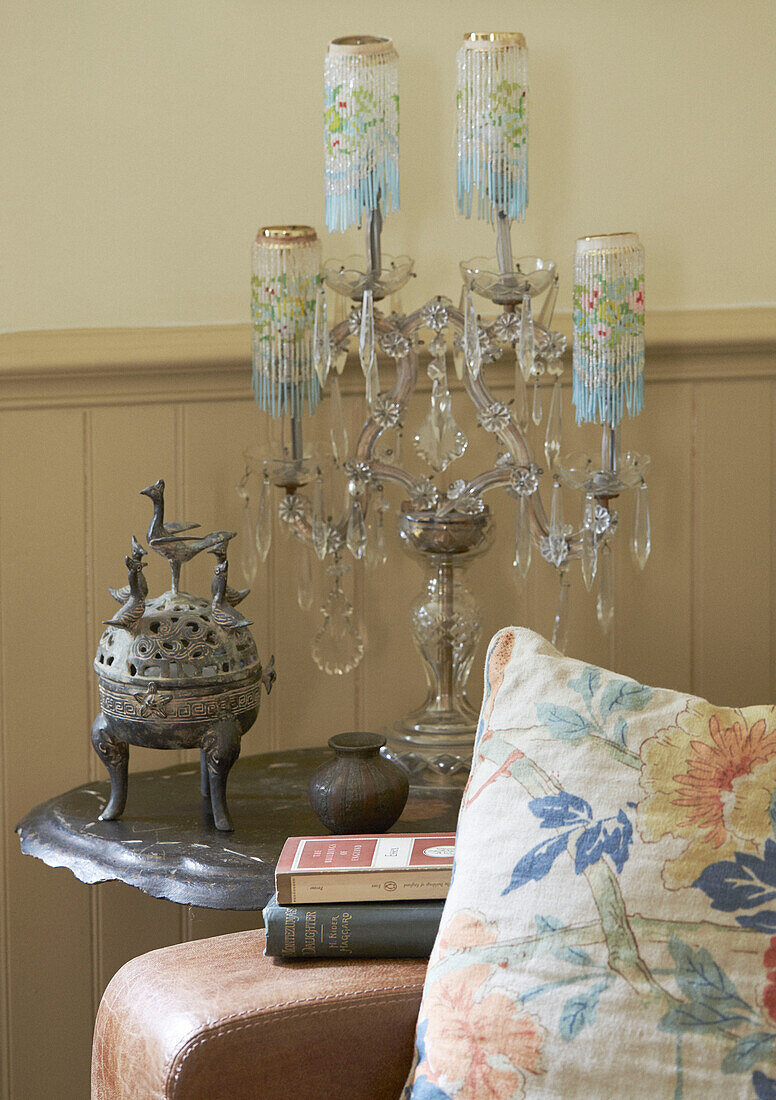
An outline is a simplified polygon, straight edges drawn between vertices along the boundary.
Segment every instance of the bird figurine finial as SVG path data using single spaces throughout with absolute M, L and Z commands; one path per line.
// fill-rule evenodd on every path
M 230 605 L 226 597 L 228 574 L 228 563 L 225 559 L 217 562 L 214 568 L 214 576 L 211 585 L 212 600 L 211 605 L 211 615 L 216 624 L 226 631 L 233 631 L 241 627 L 251 626 L 251 621 L 246 619 Z
M 234 608 L 250 594 L 250 588 L 240 589 L 236 589 L 227 585 L 225 594 L 226 602 Z M 213 545 L 207 552 L 216 556 L 218 565 L 227 563 L 227 544 L 226 540 L 220 540 Z
M 115 601 L 122 605 L 130 598 L 130 586 L 126 585 L 119 588 L 115 588 L 109 587 L 109 593 Z M 132 559 L 140 563 L 147 552 L 133 534 L 131 555 Z M 143 573 L 141 572 L 138 579 L 141 592 L 144 598 L 148 596 L 148 583 Z
M 128 571 L 128 581 L 129 597 L 113 619 L 104 621 L 105 625 L 124 628 L 130 632 L 134 633 L 145 612 L 145 599 L 148 589 L 142 574 L 145 565 L 141 556 L 126 556 L 125 561 Z
M 170 565 L 172 578 L 171 593 L 176 596 L 179 590 L 180 572 L 182 564 L 188 562 L 201 552 L 208 549 L 218 543 L 225 542 L 236 536 L 235 532 L 218 531 L 199 538 L 188 536 L 179 536 L 159 537 L 152 540 L 150 544 L 153 549 L 167 560 Z

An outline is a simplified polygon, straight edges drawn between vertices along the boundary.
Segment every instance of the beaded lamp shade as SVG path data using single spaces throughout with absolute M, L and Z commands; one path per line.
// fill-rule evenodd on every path
M 524 37 L 517 33 L 472 33 L 466 35 L 457 55 L 458 78 L 457 99 L 457 144 L 458 164 L 457 201 L 459 211 L 467 217 L 471 216 L 476 192 L 476 211 L 478 218 L 492 223 L 500 211 L 510 219 L 523 220 L 528 199 L 527 153 L 528 119 L 527 51 Z
M 366 35 L 339 37 L 329 44 L 325 62 L 325 105 L 324 112 L 326 225 L 329 231 L 343 231 L 349 227 L 360 225 L 363 213 L 376 209 L 380 197 L 386 212 L 399 209 L 399 178 L 398 139 L 399 125 L 398 56 L 390 39 Z
M 573 393 L 577 422 L 597 422 L 614 425 L 620 422 L 626 409 L 631 417 L 642 411 L 644 397 L 644 250 L 635 232 L 581 238 L 577 243 L 575 261 L 573 299 Z
M 320 399 L 320 384 L 314 369 L 313 344 L 313 327 L 317 288 L 320 280 L 321 248 L 314 229 L 306 226 L 269 226 L 259 230 L 252 252 L 252 353 L 254 394 L 260 408 L 276 417 L 286 415 L 299 418 L 305 411 L 312 414 Z

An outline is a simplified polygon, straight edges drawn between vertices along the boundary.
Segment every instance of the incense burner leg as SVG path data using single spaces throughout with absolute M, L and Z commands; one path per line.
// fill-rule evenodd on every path
M 206 760 L 211 803 L 215 827 L 222 831 L 232 831 L 233 827 L 226 800 L 226 787 L 228 775 L 240 752 L 241 726 L 233 717 L 225 717 L 214 723 L 202 739 L 201 748 Z
M 118 819 L 124 811 L 127 795 L 129 747 L 127 742 L 118 739 L 112 729 L 109 721 L 101 712 L 93 723 L 91 735 L 93 747 L 109 773 L 111 788 L 110 799 L 98 819 L 108 821 Z
M 210 787 L 207 760 L 206 754 L 204 749 L 200 749 L 200 770 L 201 794 L 203 798 L 210 798 Z

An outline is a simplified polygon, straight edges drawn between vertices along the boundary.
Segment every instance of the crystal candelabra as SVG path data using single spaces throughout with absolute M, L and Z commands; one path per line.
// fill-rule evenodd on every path
M 413 260 L 382 253 L 382 213 L 399 208 L 398 137 L 398 58 L 391 40 L 366 35 L 337 39 L 328 48 L 325 66 L 325 150 L 326 222 L 330 231 L 365 225 L 366 256 L 321 264 L 318 238 L 311 227 L 285 226 L 260 229 L 253 251 L 253 378 L 257 405 L 272 417 L 269 451 L 251 461 L 239 486 L 248 528 L 243 568 L 250 581 L 271 547 L 273 486 L 284 490 L 278 507 L 280 520 L 299 540 L 299 606 L 312 606 L 312 557 L 328 565 L 333 584 L 311 649 L 322 671 L 341 675 L 358 665 L 365 647 L 343 584 L 346 551 L 357 562 L 378 566 L 388 559 L 382 523 L 390 484 L 402 490 L 397 522 L 400 541 L 426 568 L 426 585 L 410 612 L 412 632 L 428 677 L 425 703 L 393 725 L 388 746 L 417 782 L 458 782 L 468 769 L 477 716 L 465 690 L 480 632 L 477 607 L 462 578 L 465 566 L 492 543 L 493 525 L 485 494 L 500 487 L 516 500 L 514 567 L 525 579 L 535 547 L 559 573 L 560 587 L 552 640 L 565 649 L 571 564 L 577 558 L 588 591 L 596 581 L 598 618 L 608 630 L 614 611 L 611 545 L 618 519 L 611 503 L 626 489 L 638 489 L 633 547 L 639 566 L 644 565 L 651 546 L 645 475 L 648 459 L 620 452 L 619 425 L 625 412 L 635 416 L 643 407 L 643 251 L 635 233 L 582 238 L 577 244 L 573 302 L 573 396 L 577 420 L 602 424 L 602 457 L 561 456 L 561 378 L 566 338 L 550 328 L 558 290 L 556 265 L 539 257 L 512 257 L 510 223 L 524 219 L 527 200 L 528 51 L 520 34 L 469 34 L 458 52 L 457 139 L 457 203 L 464 217 L 475 213 L 495 227 L 496 257 L 463 261 L 459 308 L 441 295 L 405 316 L 396 298 L 413 273 Z M 450 337 L 454 367 L 484 431 L 495 437 L 499 454 L 493 466 L 469 479 L 441 480 L 441 476 L 466 450 L 468 439 L 454 419 L 447 364 Z M 432 477 L 410 472 L 400 456 L 402 425 L 418 379 L 420 333 L 428 334 L 429 411 L 412 442 Z M 352 452 L 347 442 L 339 380 L 351 340 L 357 339 L 368 413 Z M 541 470 L 528 447 L 528 424 L 543 422 L 541 378 L 545 373 L 554 379 L 544 435 L 544 460 L 552 481 L 549 519 L 539 493 Z M 314 411 L 326 387 L 330 400 L 331 454 L 304 452 L 302 418 Z M 485 383 L 488 365 L 508 352 L 514 359 L 514 398 L 508 405 L 494 399 Z M 568 526 L 563 515 L 561 484 L 582 493 L 581 524 Z M 348 486 L 343 514 L 335 506 L 327 468 L 343 471 Z M 395 363 L 395 384 L 381 385 L 377 350 Z M 263 478 L 256 517 L 252 510 L 249 477 L 254 470 Z M 341 319 L 329 327 L 325 287 L 335 292 Z M 496 315 L 478 316 L 475 295 L 493 304 Z M 390 314 L 376 304 L 392 300 Z

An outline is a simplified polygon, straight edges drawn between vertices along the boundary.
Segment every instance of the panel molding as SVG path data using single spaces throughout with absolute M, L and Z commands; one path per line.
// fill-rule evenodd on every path
M 178 401 L 190 403 L 249 399 L 250 324 L 221 325 L 142 328 L 81 329 L 7 333 L 0 336 L 0 409 L 138 404 Z M 650 382 L 776 377 L 776 306 L 750 306 L 724 309 L 653 310 L 649 313 L 647 335 Z M 342 387 L 348 392 L 359 384 L 355 358 L 346 369 Z M 557 328 L 571 339 L 570 315 L 559 314 Z M 494 379 L 512 369 L 497 363 L 491 369 Z M 419 390 L 427 387 L 423 378 Z

